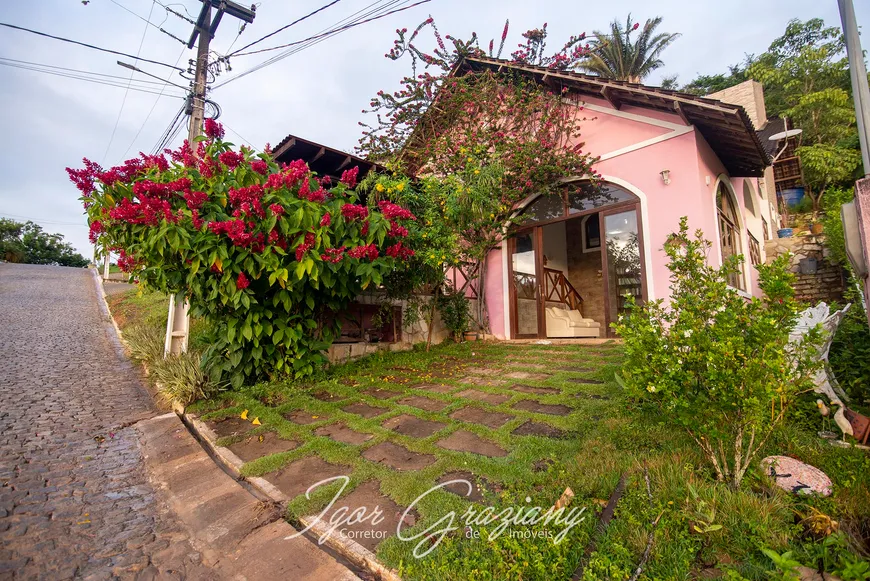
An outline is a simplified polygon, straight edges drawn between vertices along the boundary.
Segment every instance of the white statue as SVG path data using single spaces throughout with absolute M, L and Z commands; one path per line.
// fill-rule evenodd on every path
M 851 305 L 847 304 L 844 308 L 830 315 L 830 308 L 826 303 L 822 302 L 815 307 L 809 308 L 802 312 L 793 330 L 790 334 L 790 342 L 797 345 L 806 334 L 817 325 L 821 325 L 824 340 L 818 351 L 818 356 L 823 362 L 823 366 L 818 370 L 814 379 L 816 385 L 815 392 L 826 396 L 835 405 L 843 406 L 842 401 L 849 401 L 845 393 L 838 384 L 829 367 L 828 358 L 831 345 L 837 329 L 844 315 Z

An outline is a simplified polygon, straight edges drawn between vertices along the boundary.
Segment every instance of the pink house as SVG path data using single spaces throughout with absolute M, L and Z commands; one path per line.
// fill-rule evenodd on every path
M 485 58 L 467 58 L 462 65 L 466 70 L 499 69 L 509 67 L 559 91 L 567 88 L 569 96 L 577 100 L 578 114 L 587 118 L 582 127 L 584 150 L 600 158 L 594 168 L 603 176 L 603 185 L 595 190 L 580 176 L 564 184 L 565 196 L 543 194 L 525 201 L 524 207 L 530 218 L 490 253 L 486 289 L 491 332 L 499 338 L 603 337 L 612 335 L 609 326 L 623 309 L 626 294 L 644 300 L 669 297 L 669 278 L 663 246 L 667 236 L 678 228 L 680 217 L 687 216 L 691 230 L 700 228 L 713 244 L 709 262 L 719 265 L 724 255 L 741 254 L 746 257 L 742 273 L 730 282 L 737 292 L 758 295 L 757 274 L 753 265 L 764 261 L 764 242 L 778 229 L 778 218 L 762 180 L 770 160 L 746 111 L 741 106 L 658 88 Z

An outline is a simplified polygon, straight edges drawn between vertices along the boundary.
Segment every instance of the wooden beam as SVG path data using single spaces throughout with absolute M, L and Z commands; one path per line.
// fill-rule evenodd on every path
M 277 150 L 273 151 L 273 158 L 276 159 L 295 146 L 297 138 L 293 137 L 285 143 L 278 148 Z
M 325 147 L 321 147 L 317 154 L 307 163 L 313 163 L 322 157 L 326 152 L 326 151 Z
M 620 110 L 622 103 L 614 94 L 612 88 L 608 86 L 603 86 L 600 91 L 600 95 L 606 99 L 616 110 Z
M 673 105 L 675 111 L 680 117 L 686 125 L 692 125 L 692 124 L 687 117 L 682 107 L 679 102 L 675 102 Z
M 347 156 L 343 162 L 339 165 L 336 171 L 341 171 L 345 169 L 352 161 L 353 158 L 351 156 Z

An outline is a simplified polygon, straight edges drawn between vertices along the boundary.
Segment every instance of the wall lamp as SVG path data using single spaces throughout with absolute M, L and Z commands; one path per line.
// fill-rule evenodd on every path
M 666 169 L 665 169 L 660 172 L 662 179 L 662 180 L 665 185 L 669 185 L 671 183 L 670 176 L 670 170 Z

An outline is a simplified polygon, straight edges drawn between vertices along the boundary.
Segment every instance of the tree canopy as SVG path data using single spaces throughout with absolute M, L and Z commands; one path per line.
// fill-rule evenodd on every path
M 0 218 L 0 259 L 18 263 L 22 263 L 82 267 L 88 265 L 88 260 L 77 253 L 71 244 L 63 241 L 63 235 L 46 233 L 41 226 L 31 221 L 21 223 L 5 218 Z

